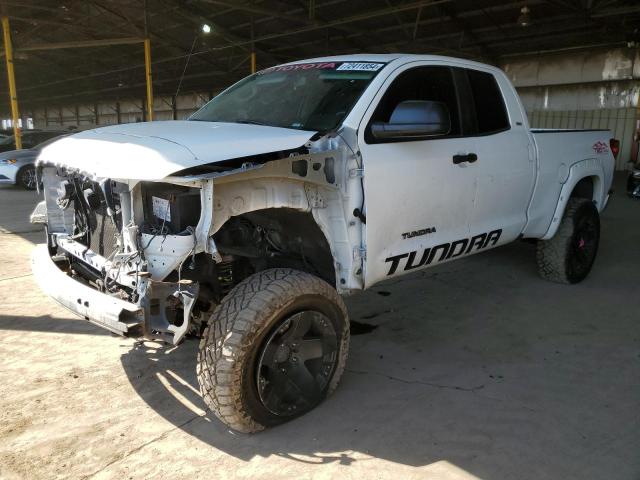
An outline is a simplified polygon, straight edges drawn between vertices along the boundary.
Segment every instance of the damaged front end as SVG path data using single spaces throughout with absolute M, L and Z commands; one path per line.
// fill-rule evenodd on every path
M 197 328 L 201 317 L 212 308 L 213 295 L 200 295 L 200 283 L 190 278 L 197 266 L 195 261 L 196 253 L 213 250 L 213 255 L 208 255 L 212 267 L 219 256 L 208 236 L 211 221 L 201 203 L 212 198 L 212 186 L 204 182 L 196 187 L 146 182 L 127 183 L 105 179 L 96 179 L 58 167 L 44 166 L 41 171 L 45 199 L 36 208 L 31 217 L 32 222 L 45 224 L 47 244 L 37 247 L 32 258 L 34 275 L 41 288 L 61 304 L 91 322 L 118 334 L 142 336 L 175 344 L 179 343 L 190 330 Z
M 124 179 L 125 169 L 106 168 L 102 162 L 91 163 L 92 173 L 86 173 L 77 165 L 64 161 L 61 153 L 39 160 L 38 169 L 45 197 L 32 213 L 31 221 L 45 226 L 47 243 L 35 250 L 32 261 L 34 274 L 41 288 L 60 303 L 91 322 L 118 334 L 144 337 L 177 344 L 189 333 L 201 335 L 216 307 L 233 287 L 254 273 L 273 268 L 289 268 L 312 273 L 343 293 L 362 288 L 363 260 L 354 253 L 354 245 L 360 245 L 362 231 L 358 223 L 344 215 L 362 205 L 361 179 L 355 174 L 358 159 L 339 136 L 325 136 L 301 146 L 275 152 L 201 164 L 160 176 L 138 171 L 134 179 Z

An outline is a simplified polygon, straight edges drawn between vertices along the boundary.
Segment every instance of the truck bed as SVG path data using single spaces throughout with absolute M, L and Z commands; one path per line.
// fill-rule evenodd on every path
M 564 184 L 570 182 L 571 177 L 577 174 L 576 169 L 585 170 L 594 177 L 599 174 L 605 181 L 594 180 L 593 198 L 599 210 L 604 208 L 609 189 L 604 187 L 611 184 L 615 162 L 609 146 L 612 135 L 609 130 L 599 129 L 532 129 L 537 155 L 537 167 L 538 173 L 528 212 L 528 222 L 524 232 L 525 237 L 541 238 L 553 231 L 559 219 L 558 209 L 561 214 L 566 204 L 566 198 L 561 198 Z

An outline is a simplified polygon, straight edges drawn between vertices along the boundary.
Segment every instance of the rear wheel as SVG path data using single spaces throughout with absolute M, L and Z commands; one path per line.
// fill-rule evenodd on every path
M 26 165 L 19 170 L 16 178 L 17 184 L 24 188 L 28 190 L 35 190 L 37 185 L 37 179 L 35 167 L 32 165 Z
M 580 198 L 570 198 L 561 223 L 554 237 L 549 240 L 539 240 L 537 247 L 537 260 L 539 273 L 542 278 L 556 282 L 573 284 L 584 280 L 589 273 L 595 260 L 599 245 L 600 231 L 599 213 L 591 200 Z
M 205 403 L 221 421 L 233 429 L 243 432 L 253 432 L 288 421 L 313 409 L 336 388 L 345 366 L 349 341 L 348 317 L 344 303 L 333 287 L 313 275 L 290 269 L 271 269 L 252 275 L 234 288 L 214 311 L 200 346 L 198 357 L 198 378 Z

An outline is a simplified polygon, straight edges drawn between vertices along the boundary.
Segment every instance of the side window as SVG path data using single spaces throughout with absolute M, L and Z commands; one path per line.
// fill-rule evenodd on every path
M 510 126 L 506 109 L 500 89 L 494 76 L 489 73 L 468 69 L 467 74 L 470 88 L 473 99 L 477 121 L 477 133 L 481 135 L 495 133 L 509 129 Z
M 455 87 L 450 67 L 427 66 L 429 67 L 417 67 L 403 72 L 393 81 L 380 101 L 369 123 L 378 122 L 388 122 L 394 110 L 399 103 L 405 101 L 435 101 L 444 103 L 448 108 L 451 120 L 451 129 L 448 135 L 435 137 L 436 138 L 459 136 L 461 132 L 458 106 Z M 370 132 L 370 128 L 366 128 L 365 139 L 367 143 L 377 143 Z

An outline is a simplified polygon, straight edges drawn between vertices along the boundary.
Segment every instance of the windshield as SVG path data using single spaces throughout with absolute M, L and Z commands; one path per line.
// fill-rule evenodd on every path
M 218 122 L 247 123 L 305 130 L 325 132 L 336 128 L 343 120 L 371 81 L 384 65 L 383 63 L 361 62 L 322 62 L 277 66 L 264 70 L 242 80 L 213 99 L 190 117 L 190 120 Z
M 0 139 L 0 145 L 5 145 L 12 144 L 14 141 L 14 137 L 12 134 L 11 136 L 5 137 Z

